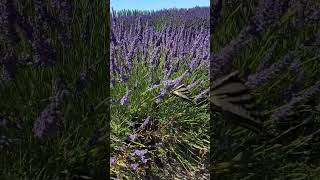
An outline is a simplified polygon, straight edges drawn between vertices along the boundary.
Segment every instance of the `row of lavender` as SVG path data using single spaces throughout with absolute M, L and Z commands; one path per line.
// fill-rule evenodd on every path
M 210 70 L 213 80 L 229 72 L 239 52 L 240 52 L 253 43 L 269 29 L 277 27 L 284 21 L 282 18 L 284 14 L 291 12 L 291 19 L 287 25 L 294 31 L 298 31 L 314 27 L 316 27 L 319 22 L 320 18 L 319 4 L 311 3 L 305 3 L 293 1 L 285 1 L 281 2 L 269 0 L 260 0 L 256 9 L 256 13 L 251 19 L 249 25 L 245 26 L 235 38 L 211 57 L 211 65 Z M 256 69 L 250 71 L 256 73 L 245 72 L 247 79 L 246 85 L 254 90 L 276 79 L 279 75 L 285 71 L 299 75 L 293 85 L 291 85 L 287 91 L 280 93 L 286 94 L 286 100 L 290 100 L 290 102 L 277 110 L 276 109 L 271 117 L 275 120 L 285 120 L 288 116 L 292 115 L 293 104 L 297 104 L 297 101 L 304 101 L 316 94 L 319 89 L 319 81 L 315 82 L 315 84 L 304 91 L 302 84 L 298 87 L 294 87 L 298 81 L 301 83 L 304 72 L 303 67 L 303 63 L 301 53 L 306 50 L 310 50 L 315 52 L 313 60 L 317 60 L 317 48 L 320 35 L 315 31 L 299 45 L 285 54 L 281 55 L 280 60 L 276 60 L 272 62 L 272 58 L 276 51 L 276 43 L 267 51 L 261 61 L 257 63 L 255 63 Z M 221 8 L 221 1 L 218 1 L 216 5 L 216 15 L 218 18 Z M 302 96 L 292 97 L 296 94 L 299 94 Z M 212 30 L 216 30 L 214 26 Z M 300 94 L 299 90 L 303 90 Z
M 141 16 L 141 21 L 144 23 L 148 21 L 150 25 L 157 27 L 162 26 L 166 23 L 170 22 L 170 26 L 177 27 L 184 25 L 188 28 L 193 28 L 198 29 L 202 26 L 209 30 L 209 20 L 210 20 L 209 16 L 210 11 L 208 7 L 194 7 L 196 8 L 184 9 L 166 9 L 155 11 L 134 11 L 128 10 L 112 11 L 112 17 L 116 17 L 122 21 L 123 21 L 125 26 L 129 26 L 135 22 L 137 16 Z M 170 19 L 169 21 L 166 19 Z
M 125 83 L 132 77 L 132 74 L 144 68 L 148 69 L 148 76 L 150 79 L 150 85 L 153 84 L 148 88 L 153 88 L 158 85 L 162 84 L 160 95 L 162 97 L 169 90 L 180 85 L 185 78 L 193 73 L 197 68 L 203 71 L 208 71 L 209 47 L 209 30 L 202 27 L 200 31 L 195 31 L 182 27 L 175 29 L 169 26 L 165 28 L 160 32 L 155 31 L 154 27 L 148 25 L 148 22 L 142 24 L 141 19 L 137 19 L 136 24 L 132 24 L 129 29 L 125 29 L 122 24 L 122 21 L 115 19 L 112 26 L 110 36 L 111 40 L 110 49 L 110 62 L 111 82 L 114 87 L 118 82 Z M 186 67 L 188 68 L 180 76 L 173 79 L 171 78 L 177 76 L 174 74 Z M 195 80 L 191 85 L 194 86 L 200 80 Z M 153 74 L 161 69 L 162 73 L 155 75 Z M 139 83 L 138 79 L 134 79 L 135 83 Z M 128 97 L 130 89 L 128 89 L 126 95 Z M 123 104 L 126 102 L 124 99 Z

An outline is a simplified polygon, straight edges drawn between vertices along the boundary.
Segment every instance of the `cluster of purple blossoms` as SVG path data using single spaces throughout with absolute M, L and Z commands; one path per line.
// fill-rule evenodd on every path
M 52 30 L 56 30 L 60 36 L 64 36 L 61 38 L 61 44 L 64 45 L 70 43 L 66 41 L 71 38 L 70 35 L 62 35 L 70 33 L 70 28 L 73 12 L 72 5 L 71 1 L 66 0 L 62 0 L 52 1 L 51 2 L 60 5 L 54 9 L 59 11 L 61 15 L 57 19 L 47 8 L 47 4 L 41 1 L 37 0 L 33 1 L 34 8 L 36 13 L 32 16 L 24 13 L 27 13 L 19 10 L 23 8 L 17 8 L 22 5 L 20 2 L 16 2 L 9 0 L 5 0 L 0 2 L 0 32 L 1 40 L 5 40 L 10 48 L 15 48 L 15 44 L 19 41 L 21 36 L 17 32 L 17 25 L 22 32 L 21 35 L 26 37 L 25 38 L 29 41 L 32 46 L 33 50 L 34 63 L 41 66 L 51 66 L 55 64 L 56 54 L 55 48 L 53 43 L 49 36 L 49 35 Z
M 110 34 L 111 43 L 110 46 L 110 73 L 112 87 L 117 86 L 117 82 L 126 84 L 127 90 L 125 94 L 120 100 L 120 104 L 124 106 L 128 103 L 129 95 L 132 90 L 130 87 L 137 88 L 137 81 L 131 77 L 137 77 L 140 71 L 144 72 L 151 87 L 147 87 L 152 89 L 161 86 L 160 90 L 157 94 L 157 99 L 161 101 L 167 92 L 181 84 L 197 69 L 197 73 L 204 73 L 209 70 L 207 65 L 209 64 L 209 29 L 204 26 L 197 27 L 198 31 L 194 31 L 193 27 L 187 28 L 186 24 L 182 24 L 178 29 L 171 25 L 164 26 L 158 32 L 152 25 L 152 21 L 143 19 L 146 16 L 135 16 L 128 25 L 126 16 L 118 16 L 113 12 Z M 181 69 L 188 67 L 186 71 L 181 73 Z M 158 74 L 160 68 L 163 74 Z M 196 87 L 196 83 L 189 87 Z
M 252 89 L 254 89 L 275 78 L 279 75 L 279 73 L 283 72 L 283 70 L 287 68 L 287 66 L 291 64 L 294 60 L 294 58 L 291 53 L 288 53 L 279 61 L 273 64 L 268 68 L 261 71 L 255 74 L 250 75 L 247 80 L 246 85 Z
M 145 164 L 149 159 L 145 159 L 147 158 L 145 156 L 148 151 L 149 150 L 136 150 L 130 155 L 134 156 L 135 155 L 139 157 L 141 161 L 141 162 Z
M 129 100 L 130 90 L 128 89 L 123 97 L 122 97 L 120 102 L 122 106 L 126 106 Z
M 7 45 L 13 46 L 19 39 L 17 32 L 15 28 L 15 24 L 17 21 L 17 11 L 14 2 L 10 0 L 4 0 L 0 2 L 0 38 L 1 42 L 5 42 L 9 44 Z
M 35 135 L 38 139 L 43 140 L 57 132 L 59 114 L 61 110 L 62 105 L 65 100 L 65 99 L 69 92 L 67 89 L 66 84 L 62 78 L 61 77 L 56 79 L 53 90 L 53 96 L 51 99 L 51 101 L 47 106 L 40 114 L 35 121 L 33 130 Z

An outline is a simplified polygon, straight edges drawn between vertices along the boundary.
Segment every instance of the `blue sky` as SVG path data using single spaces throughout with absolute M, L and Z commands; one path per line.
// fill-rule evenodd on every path
M 110 7 L 117 11 L 118 10 L 128 9 L 147 10 L 157 10 L 167 8 L 191 8 L 197 6 L 209 6 L 211 1 L 207 0 L 111 0 L 110 3 L 111 1 Z

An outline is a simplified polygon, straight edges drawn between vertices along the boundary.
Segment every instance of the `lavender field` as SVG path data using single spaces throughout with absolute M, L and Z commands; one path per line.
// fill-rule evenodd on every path
M 39 179 L 43 180 L 78 179 L 103 179 L 107 177 L 107 166 L 109 161 L 107 144 L 108 134 L 108 121 L 109 115 L 107 102 L 109 88 L 107 68 L 108 64 L 107 27 L 108 20 L 107 3 L 103 1 L 81 1 L 59 0 L 46 1 L 32 0 L 21 1 L 1 0 L 0 5 L 0 153 L 0 180 Z
M 319 39 L 320 7 L 319 1 L 293 0 L 286 0 L 282 1 L 270 0 L 219 1 L 212 2 L 210 44 L 211 48 L 210 59 L 210 75 L 211 85 L 215 86 L 214 82 L 222 82 L 217 80 L 222 77 L 234 76 L 232 72 L 239 70 L 239 75 L 232 81 L 242 81 L 243 86 L 238 84 L 238 91 L 247 96 L 229 94 L 229 100 L 224 100 L 213 93 L 213 100 L 211 105 L 219 105 L 224 111 L 211 111 L 213 127 L 210 145 L 210 155 L 212 179 L 319 179 L 319 160 L 320 156 L 319 145 L 319 126 L 320 101 L 319 97 L 320 85 L 319 57 L 320 47 Z M 226 87 L 223 93 L 237 91 Z M 231 112 L 238 115 L 242 114 L 242 118 L 230 116 Z M 249 90 L 251 97 L 243 91 L 244 86 Z M 254 101 L 254 106 L 247 106 L 249 101 Z
M 171 9 L 152 12 L 138 11 L 112 11 L 110 34 L 111 114 L 111 174 L 114 179 L 172 179 L 176 178 L 207 179 L 209 171 L 208 167 L 209 153 L 209 137 L 208 130 L 209 116 L 206 105 L 195 107 L 192 101 L 183 100 L 175 96 L 172 92 L 179 86 L 184 85 L 190 92 L 194 99 L 201 99 L 202 93 L 209 86 L 209 37 L 210 33 L 209 24 L 209 8 L 196 7 L 191 9 Z

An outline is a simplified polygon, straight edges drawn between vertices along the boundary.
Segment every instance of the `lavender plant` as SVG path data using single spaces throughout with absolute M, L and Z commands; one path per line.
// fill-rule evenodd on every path
M 204 87 L 208 85 L 209 37 L 208 18 L 209 8 L 195 8 L 187 10 L 163 10 L 156 12 L 137 12 L 137 14 L 129 14 L 132 12 L 112 12 L 110 35 L 110 59 L 111 95 L 112 99 L 111 110 L 111 122 L 112 148 L 121 147 L 126 150 L 119 152 L 115 151 L 110 155 L 118 160 L 113 159 L 111 168 L 112 176 L 121 178 L 127 176 L 151 177 L 155 174 L 159 177 L 169 177 L 166 172 L 174 172 L 174 167 L 169 166 L 163 171 L 157 161 L 164 163 L 170 159 L 180 159 L 176 166 L 181 166 L 183 172 L 192 171 L 193 167 L 201 164 L 203 158 L 198 154 L 191 160 L 187 160 L 193 151 L 196 155 L 200 147 L 204 149 L 208 148 L 207 144 L 201 140 L 202 144 L 196 148 L 189 145 L 185 141 L 190 138 L 193 132 L 200 133 L 194 137 L 200 137 L 202 126 L 208 122 L 208 115 L 203 107 L 193 111 L 191 106 L 172 97 L 170 91 L 184 83 L 195 95 L 199 90 L 200 86 Z M 170 130 L 175 124 L 171 124 L 170 119 L 184 119 L 175 115 L 183 112 L 182 107 L 186 108 L 193 112 L 185 114 L 184 118 L 188 119 L 195 125 L 192 131 L 187 128 L 189 122 L 180 122 L 182 128 L 174 132 Z M 179 139 L 180 143 L 174 143 L 170 145 L 171 140 L 164 137 L 172 136 Z M 186 146 L 191 153 L 184 153 L 181 146 Z M 176 137 L 179 132 L 185 132 L 184 137 Z M 164 151 L 174 154 L 161 157 Z M 163 17 L 172 14 L 172 19 L 163 19 Z M 168 109 L 168 103 L 177 107 Z M 197 118 L 193 117 L 197 113 L 202 114 Z M 198 17 L 201 21 L 195 22 Z M 195 23 L 190 24 L 189 19 Z M 189 12 L 195 12 L 191 16 Z M 161 142 L 164 146 L 158 146 Z M 178 20 L 179 24 L 174 25 Z M 121 143 L 122 139 L 126 143 Z
M 317 110 L 318 98 L 319 65 L 318 46 L 315 46 L 318 32 L 319 24 L 314 22 L 311 17 L 316 18 L 316 10 L 320 4 L 316 1 L 304 1 L 292 0 L 288 1 L 266 0 L 254 1 L 255 8 L 251 8 L 251 1 L 223 3 L 221 16 L 215 25 L 211 40 L 212 51 L 210 75 L 212 80 L 222 77 L 236 69 L 242 72 L 242 79 L 251 90 L 256 100 L 256 107 L 261 113 L 259 119 L 265 130 L 269 131 L 272 136 L 268 137 L 253 134 L 235 124 L 231 123 L 232 118 L 224 112 L 215 111 L 211 114 L 214 119 L 214 130 L 210 147 L 213 178 L 220 179 L 228 178 L 235 179 L 240 179 L 244 178 L 251 179 L 265 178 L 270 179 L 277 178 L 284 179 L 288 178 L 315 179 L 319 177 L 319 173 L 311 173 L 320 165 L 316 162 L 318 150 L 315 146 L 319 141 L 319 118 Z M 196 97 L 201 99 L 201 93 Z M 219 13 L 213 16 L 218 17 Z

